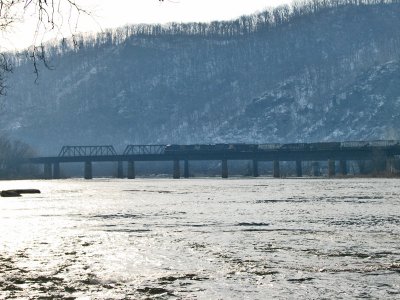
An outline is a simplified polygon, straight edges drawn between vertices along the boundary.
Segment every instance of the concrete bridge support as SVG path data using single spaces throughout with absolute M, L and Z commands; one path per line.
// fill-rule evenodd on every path
M 396 172 L 395 163 L 395 158 L 394 156 L 390 156 L 386 158 L 386 172 L 390 174 L 394 174 Z
M 346 176 L 348 172 L 347 167 L 347 161 L 345 160 L 340 160 L 340 174 L 344 176 Z
M 45 163 L 44 166 L 44 179 L 52 179 L 52 164 L 50 163 Z
M 222 160 L 221 169 L 221 177 L 224 178 L 228 178 L 228 167 L 227 160 L 225 159 Z
M 319 162 L 312 162 L 311 166 L 312 170 L 312 176 L 319 177 L 317 176 L 321 176 L 320 170 L 320 166 Z
M 359 170 L 360 174 L 366 174 L 366 161 L 364 160 L 358 160 L 357 163 Z
M 93 178 L 92 167 L 92 162 L 90 161 L 86 161 L 84 164 L 84 178 L 87 179 L 91 179 Z
M 336 173 L 335 166 L 336 168 L 335 164 L 335 160 L 331 159 L 329 159 L 328 162 L 328 177 L 335 177 Z
M 53 179 L 60 179 L 60 163 L 57 162 L 53 164 Z
M 253 177 L 259 177 L 259 171 L 258 164 L 258 160 L 253 160 L 253 167 L 252 169 L 253 173 Z
M 302 161 L 298 160 L 296 162 L 296 175 L 297 177 L 301 177 L 303 176 L 302 167 Z
M 275 178 L 279 178 L 280 176 L 280 165 L 279 160 L 274 160 L 273 163 L 273 177 Z
M 189 162 L 188 160 L 184 160 L 184 178 L 189 178 Z
M 135 163 L 134 161 L 130 161 L 128 162 L 127 177 L 129 179 L 135 179 Z
M 174 160 L 173 165 L 173 179 L 179 179 L 180 177 L 180 165 L 179 160 Z
M 118 161 L 117 164 L 117 178 L 121 179 L 124 178 L 123 166 L 123 162 L 122 161 Z

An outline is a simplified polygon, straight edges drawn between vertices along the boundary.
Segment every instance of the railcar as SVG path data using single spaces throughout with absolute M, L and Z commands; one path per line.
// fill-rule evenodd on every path
M 166 145 L 165 148 L 164 152 L 167 153 L 172 153 L 177 152 L 184 151 L 184 147 L 185 145 L 169 144 L 170 145 Z
M 316 143 L 309 143 L 308 146 L 309 150 L 314 151 L 323 150 L 327 151 L 332 150 L 339 150 L 341 146 L 341 143 L 339 142 L 320 142 Z
M 251 152 L 257 150 L 258 145 L 254 144 L 228 144 L 221 143 L 217 144 L 207 144 L 185 145 L 167 145 L 165 148 L 165 153 L 188 152 L 197 152 L 195 153 L 204 152 L 226 152 L 224 151 L 231 152 Z
M 341 144 L 341 148 L 362 148 L 368 146 L 368 142 L 364 141 L 345 141 L 340 143 Z
M 396 140 L 374 140 L 376 141 L 372 141 L 368 142 L 368 146 L 373 147 L 387 147 L 398 146 L 400 141 Z
M 268 144 L 262 144 L 258 145 L 258 151 L 264 152 L 263 151 L 279 150 L 281 148 L 282 144 L 278 143 L 270 143 Z
M 232 152 L 253 152 L 257 150 L 258 145 L 254 144 L 246 144 L 242 143 L 240 144 L 229 144 L 228 150 Z
M 296 151 L 307 150 L 308 148 L 308 144 L 306 143 L 290 143 L 288 144 L 284 144 L 279 148 L 282 150 Z

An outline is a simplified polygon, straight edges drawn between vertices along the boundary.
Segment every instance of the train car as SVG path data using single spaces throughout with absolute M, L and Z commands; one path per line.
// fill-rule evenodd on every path
M 307 150 L 308 148 L 308 144 L 306 143 L 291 143 L 287 144 L 283 144 L 280 148 L 282 150 L 294 151 L 298 151 Z
M 164 153 L 172 153 L 176 152 L 181 151 L 181 145 L 173 144 L 169 144 L 165 146 Z
M 398 146 L 400 142 L 400 141 L 396 140 L 374 140 L 376 141 L 372 141 L 368 142 L 368 146 L 373 147 L 389 147 Z
M 335 150 L 339 150 L 341 147 L 341 143 L 339 142 L 319 142 L 317 143 L 309 143 L 308 146 L 309 150 L 314 151 L 320 151 L 318 150 L 324 151 Z
M 266 151 L 270 151 L 279 150 L 281 148 L 282 144 L 278 143 L 270 143 L 268 144 L 262 144 L 258 145 L 257 150 L 261 152 Z
M 185 145 L 169 144 L 171 145 L 166 145 L 165 148 L 164 152 L 167 153 L 186 152 L 198 151 L 199 149 L 199 145 Z
M 239 152 L 251 152 L 256 150 L 257 149 L 257 145 L 253 144 L 237 143 L 239 144 L 216 144 L 215 147 L 215 151 L 220 151 Z
M 201 152 L 214 152 L 218 150 L 216 149 L 222 149 L 222 146 L 218 146 L 214 144 L 201 144 L 200 146 L 199 144 L 198 151 Z
M 212 145 L 210 146 L 212 146 L 211 151 L 214 152 L 218 152 L 225 151 L 229 150 L 229 144 L 219 143 L 218 144 Z
M 220 143 L 218 144 L 206 144 L 184 145 L 167 145 L 165 148 L 165 153 L 188 152 L 195 152 L 197 153 L 202 152 L 206 153 L 215 152 L 251 152 L 257 150 L 258 145 L 252 144 L 228 144 Z
M 363 148 L 367 146 L 368 146 L 368 142 L 362 141 L 346 141 L 339 143 L 341 144 L 341 148 Z
M 253 144 L 246 144 L 243 143 L 239 144 L 229 144 L 228 150 L 232 152 L 253 152 L 257 150 L 257 146 L 259 145 Z

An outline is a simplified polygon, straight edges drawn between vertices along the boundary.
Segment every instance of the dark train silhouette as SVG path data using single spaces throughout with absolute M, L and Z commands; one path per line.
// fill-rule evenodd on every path
M 202 152 L 206 153 L 213 152 L 211 153 L 222 152 L 259 152 L 279 150 L 280 151 L 325 151 L 355 148 L 384 147 L 400 146 L 400 140 L 378 140 L 376 141 L 356 141 L 334 142 L 303 143 L 296 143 L 282 144 L 278 143 L 260 144 L 246 144 L 242 143 L 228 144 L 206 144 L 178 145 L 174 144 L 165 146 L 165 153 L 190 152 L 195 152 L 197 153 Z

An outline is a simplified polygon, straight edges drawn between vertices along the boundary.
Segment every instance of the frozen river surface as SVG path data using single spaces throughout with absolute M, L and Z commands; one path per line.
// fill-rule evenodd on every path
M 400 181 L 389 179 L 347 179 L 343 180 L 305 179 L 276 180 L 272 179 L 204 179 L 176 180 L 162 179 L 124 180 L 99 179 L 90 181 L 76 180 L 44 181 L 4 181 L 0 183 L 0 189 L 25 188 L 40 188 L 43 194 L 24 196 L 20 198 L 0 198 L 0 299 L 277 299 L 336 299 L 341 298 L 400 299 Z

